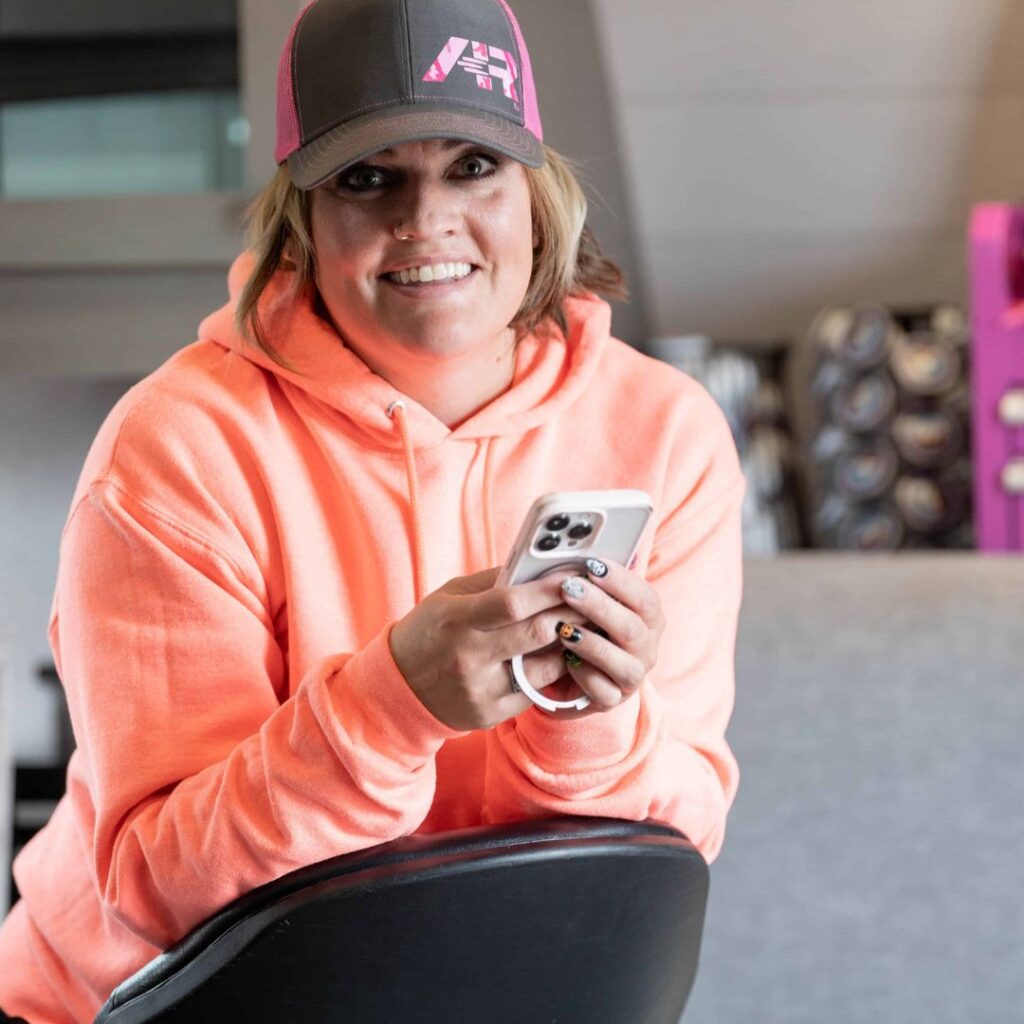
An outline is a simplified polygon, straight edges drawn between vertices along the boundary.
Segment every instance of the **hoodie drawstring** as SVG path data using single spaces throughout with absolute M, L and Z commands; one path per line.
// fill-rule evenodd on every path
M 389 417 L 397 421 L 402 438 L 405 457 L 409 495 L 413 519 L 413 541 L 415 568 L 415 600 L 417 605 L 425 596 L 426 580 L 425 554 L 415 455 L 409 435 L 404 402 L 398 399 L 389 405 L 386 410 Z M 487 542 L 488 568 L 498 564 L 494 535 L 493 485 L 492 481 L 493 465 L 492 455 L 495 438 L 489 437 L 486 443 L 484 471 L 484 529 Z
M 484 481 L 484 513 L 485 519 L 484 526 L 487 539 L 488 555 L 488 567 L 492 567 L 498 564 L 494 536 L 493 488 L 491 479 L 492 469 L 492 455 L 494 439 L 490 436 L 487 440 L 487 446 L 485 458 Z
M 386 410 L 389 417 L 397 420 L 402 439 L 405 456 L 409 494 L 413 520 L 413 540 L 415 569 L 415 603 L 418 605 L 425 595 L 426 575 L 422 525 L 418 483 L 415 465 L 415 458 L 405 416 L 405 404 L 399 400 L 390 404 Z

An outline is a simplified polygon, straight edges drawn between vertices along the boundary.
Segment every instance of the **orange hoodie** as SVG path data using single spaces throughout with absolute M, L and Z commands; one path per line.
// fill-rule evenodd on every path
M 68 767 L 68 793 L 14 866 L 22 897 L 0 930 L 0 1007 L 35 1024 L 89 1022 L 117 984 L 236 896 L 301 866 L 410 834 L 563 814 L 662 819 L 686 833 L 710 862 L 719 852 L 739 773 L 724 736 L 734 697 L 733 655 L 741 588 L 740 508 L 745 486 L 725 417 L 695 380 L 609 336 L 610 308 L 594 295 L 568 301 L 568 332 L 549 327 L 519 342 L 512 387 L 453 430 L 407 397 L 405 415 L 386 412 L 400 394 L 348 349 L 305 300 L 291 300 L 279 273 L 260 304 L 270 339 L 307 377 L 284 370 L 235 334 L 234 303 L 253 263 L 246 252 L 230 268 L 228 304 L 202 321 L 198 341 L 182 349 L 122 397 L 104 422 L 88 454 L 64 529 L 49 635 L 79 745 Z M 545 491 L 644 488 L 656 505 L 634 568 L 657 587 L 668 623 L 655 668 L 636 697 L 610 711 L 567 723 L 534 708 L 488 731 L 457 733 L 434 718 L 411 692 L 389 652 L 389 627 L 446 580 L 501 564 L 533 499 Z

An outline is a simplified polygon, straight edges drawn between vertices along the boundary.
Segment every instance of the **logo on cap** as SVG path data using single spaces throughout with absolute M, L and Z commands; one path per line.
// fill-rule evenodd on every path
M 450 74 L 457 65 L 476 78 L 477 87 L 492 92 L 495 77 L 502 82 L 504 95 L 518 108 L 519 101 L 515 84 L 518 78 L 518 67 L 513 55 L 504 49 L 459 37 L 452 36 L 423 77 L 424 82 L 440 83 L 446 81 Z M 491 59 L 501 61 L 504 65 L 492 64 Z M 464 56 L 468 46 L 471 55 Z

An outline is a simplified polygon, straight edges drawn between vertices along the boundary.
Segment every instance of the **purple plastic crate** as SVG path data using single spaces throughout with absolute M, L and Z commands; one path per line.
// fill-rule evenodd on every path
M 1005 204 L 983 204 L 973 207 L 970 224 L 970 268 L 972 342 L 972 399 L 975 519 L 977 548 L 989 551 L 1024 551 L 1024 207 Z

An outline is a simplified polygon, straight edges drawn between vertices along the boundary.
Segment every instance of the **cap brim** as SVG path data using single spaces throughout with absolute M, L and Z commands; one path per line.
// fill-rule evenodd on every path
M 543 167 L 545 160 L 542 142 L 530 132 L 501 117 L 476 110 L 453 110 L 448 106 L 418 104 L 383 109 L 336 126 L 288 156 L 287 163 L 291 179 L 300 190 L 315 188 L 349 165 L 385 148 L 402 143 L 437 138 L 457 138 L 480 143 L 531 167 Z

